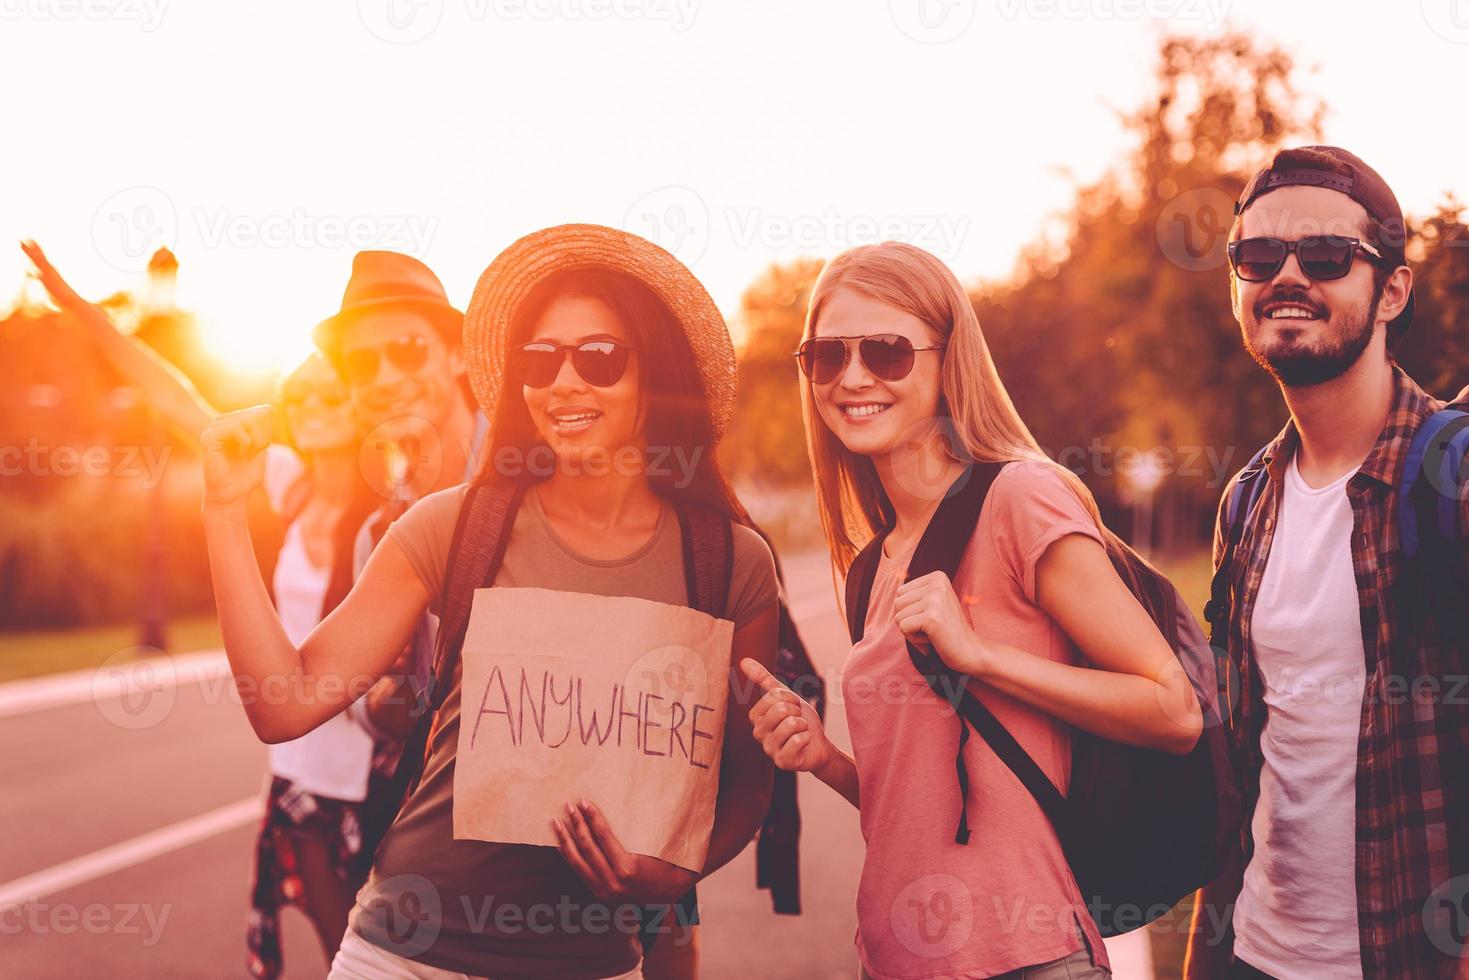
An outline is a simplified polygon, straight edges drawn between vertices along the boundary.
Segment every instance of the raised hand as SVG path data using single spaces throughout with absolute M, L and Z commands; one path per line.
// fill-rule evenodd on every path
M 244 501 L 253 490 L 263 482 L 266 457 L 264 451 L 272 439 L 272 408 L 266 404 L 218 415 L 205 429 L 201 438 L 204 478 L 204 501 L 206 507 L 223 507 Z
M 36 267 L 35 275 L 52 299 L 62 310 L 79 315 L 106 315 L 97 308 L 77 294 L 50 262 L 36 241 L 27 240 L 20 243 L 22 250 Z
M 834 756 L 834 750 L 823 729 L 819 715 L 814 707 L 785 686 L 764 667 L 752 659 L 744 658 L 739 665 L 746 678 L 761 688 L 764 693 L 749 713 L 755 737 L 774 764 L 783 770 L 815 772 L 828 765 Z

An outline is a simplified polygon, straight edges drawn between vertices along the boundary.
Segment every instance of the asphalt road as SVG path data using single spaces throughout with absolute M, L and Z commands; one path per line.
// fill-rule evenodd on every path
M 266 770 L 265 748 L 254 737 L 214 656 L 177 657 L 143 698 L 113 689 L 114 671 L 0 686 L 0 829 L 0 977 L 48 978 L 109 977 L 245 978 L 244 935 L 251 861 Z M 828 788 L 801 774 L 803 916 L 773 915 L 767 893 L 754 889 L 753 847 L 700 885 L 704 978 L 755 977 L 848 980 L 856 975 L 854 898 L 863 852 L 855 811 Z M 786 560 L 796 616 L 817 667 L 833 679 L 848 650 L 824 555 L 804 555 Z M 324 977 L 327 967 L 310 926 L 293 908 L 282 913 L 286 976 L 298 980 Z M 1150 976 L 1137 959 L 1146 942 L 1121 951 L 1117 975 Z M 844 714 L 838 705 L 827 716 L 833 739 L 848 745 Z

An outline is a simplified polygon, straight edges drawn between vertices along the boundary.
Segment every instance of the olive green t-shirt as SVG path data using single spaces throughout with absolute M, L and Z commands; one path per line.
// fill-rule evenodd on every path
M 456 663 L 419 784 L 386 834 L 351 917 L 351 928 L 378 947 L 433 966 L 480 976 L 549 977 L 584 980 L 617 976 L 632 969 L 639 957 L 637 906 L 609 906 L 596 898 L 555 848 L 453 839 L 452 790 L 460 715 L 460 666 Z M 631 554 L 616 560 L 597 560 L 578 555 L 557 536 L 531 490 L 516 515 L 495 585 L 642 598 L 675 605 L 688 604 L 678 515 L 665 503 L 651 540 Z M 467 488 L 461 485 L 423 497 L 389 527 L 385 537 L 401 550 L 431 596 L 430 611 L 436 614 L 455 523 Z M 739 628 L 769 609 L 778 594 L 773 559 L 764 541 L 753 530 L 734 526 L 732 575 L 725 617 Z

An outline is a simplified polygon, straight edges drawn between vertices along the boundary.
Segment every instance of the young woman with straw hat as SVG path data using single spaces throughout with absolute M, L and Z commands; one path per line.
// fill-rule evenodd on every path
M 716 513 L 731 527 L 725 618 L 733 621 L 732 656 L 771 666 L 776 654 L 777 588 L 772 555 L 717 468 L 712 448 L 729 421 L 734 395 L 734 355 L 721 314 L 693 275 L 667 252 L 636 236 L 600 226 L 572 225 L 544 230 L 514 243 L 483 274 L 465 317 L 465 357 L 472 388 L 491 425 L 490 453 L 475 485 L 518 485 L 494 584 L 641 598 L 676 606 L 691 604 L 680 532 L 686 512 Z M 515 977 L 600 978 L 641 976 L 640 923 L 626 929 L 622 906 L 677 903 L 702 875 L 651 857 L 628 853 L 594 800 L 568 807 L 554 823 L 558 848 L 454 839 L 453 786 L 460 713 L 458 660 L 429 735 L 421 776 L 384 839 L 333 968 L 332 977 Z M 267 742 L 296 737 L 339 711 L 390 665 L 422 611 L 439 607 L 466 485 L 430 494 L 394 523 L 342 605 L 299 645 L 289 642 L 267 602 L 251 554 L 240 502 L 258 480 L 269 418 L 259 409 L 221 417 L 207 433 L 205 516 L 221 626 L 237 685 L 263 692 L 282 677 L 307 688 L 311 697 L 242 699 L 254 728 Z M 713 831 L 703 875 L 734 858 L 757 830 L 769 802 L 771 768 L 754 740 L 746 713 L 729 704 Z M 495 913 L 507 906 L 519 911 L 519 919 Z
M 999 378 L 965 291 L 944 264 L 921 248 L 890 242 L 843 252 L 826 267 L 813 291 L 798 361 L 807 381 L 801 392 L 819 504 L 837 574 L 847 575 L 861 546 L 884 534 L 863 630 L 842 674 L 853 756 L 828 742 L 814 711 L 752 663 L 740 666 L 768 692 L 750 713 L 758 738 L 780 768 L 811 771 L 858 807 L 867 850 L 858 893 L 858 950 L 865 977 L 1101 978 L 1107 975 L 1106 952 L 1052 828 L 1040 807 L 982 737 L 957 739 L 955 710 L 926 686 L 907 653 L 908 641 L 931 648 L 997 717 L 1058 787 L 1067 786 L 1071 725 L 1117 740 L 1184 754 L 1202 731 L 1198 703 L 1171 647 L 1114 569 L 1102 545 L 1106 535 L 1091 495 L 1076 476 L 1045 457 L 1015 409 Z M 905 581 L 907 565 L 940 503 L 973 461 L 1001 464 L 952 582 L 942 571 Z

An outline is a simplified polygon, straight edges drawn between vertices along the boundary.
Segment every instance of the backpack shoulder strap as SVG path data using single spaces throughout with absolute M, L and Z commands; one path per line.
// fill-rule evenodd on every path
M 687 594 L 689 606 L 716 618 L 729 618 L 728 602 L 733 570 L 733 524 L 728 516 L 703 506 L 675 507 L 680 523 Z
M 439 628 L 436 634 L 433 671 L 429 690 L 418 693 L 418 716 L 405 741 L 387 791 L 392 798 L 394 809 L 387 817 L 390 821 L 419 782 L 439 708 L 447 697 L 453 670 L 467 627 L 474 591 L 480 583 L 489 584 L 503 557 L 509 535 L 503 532 L 509 527 L 525 490 L 515 485 L 470 483 L 458 515 L 448 554 L 440 600 Z
M 1231 568 L 1234 553 L 1242 538 L 1247 522 L 1268 482 L 1264 459 L 1268 446 L 1261 448 L 1238 475 L 1229 489 L 1224 512 L 1225 547 L 1211 580 L 1210 597 L 1205 607 L 1205 619 L 1210 627 L 1209 644 L 1218 651 L 1227 649 L 1231 602 L 1230 594 Z
M 1398 490 L 1398 518 L 1402 548 L 1407 558 L 1412 561 L 1426 547 L 1431 550 L 1436 543 L 1455 543 L 1463 539 L 1460 493 L 1469 474 L 1462 465 L 1469 450 L 1469 412 L 1463 404 L 1447 407 L 1431 415 L 1420 424 L 1410 444 Z M 1417 489 L 1426 485 L 1430 490 Z
M 850 639 L 854 645 L 862 639 L 865 631 L 865 620 L 875 575 L 884 541 L 891 528 L 882 528 L 857 555 L 848 569 L 845 582 L 844 604 Z
M 434 669 L 435 680 L 434 707 L 442 703 L 460 646 L 466 632 L 475 590 L 491 583 L 505 552 L 509 536 L 506 532 L 523 497 L 524 487 L 505 483 L 473 483 L 469 488 L 459 514 L 448 554 L 440 601 L 439 624 L 435 646 Z
M 1447 638 L 1459 644 L 1469 638 L 1469 572 L 1464 563 L 1465 543 L 1469 536 L 1463 520 L 1465 489 L 1469 481 L 1469 466 L 1464 466 L 1469 450 L 1469 405 L 1449 405 L 1423 420 L 1410 443 L 1395 503 L 1399 538 L 1407 569 L 1401 601 L 1416 615 L 1435 620 Z

